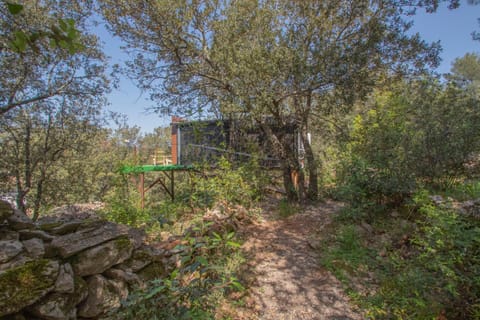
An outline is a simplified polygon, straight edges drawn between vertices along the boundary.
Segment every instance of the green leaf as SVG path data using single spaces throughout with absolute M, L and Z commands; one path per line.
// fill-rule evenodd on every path
M 24 8 L 23 5 L 15 3 L 7 3 L 7 5 L 9 12 L 13 15 L 19 14 L 23 9 Z
M 208 262 L 206 258 L 202 256 L 198 256 L 196 259 L 201 265 L 206 266 L 208 265 Z
M 150 299 L 151 298 L 165 289 L 166 287 L 162 285 L 163 286 L 158 286 L 149 291 L 149 292 L 145 297 L 146 299 Z
M 66 22 L 64 21 L 66 20 L 60 19 L 59 20 L 59 25 L 61 30 L 66 32 L 68 30 L 68 26 Z
M 49 44 L 52 49 L 58 48 L 57 47 L 57 41 L 54 39 L 50 39 L 50 40 Z
M 24 32 L 22 31 L 17 31 L 13 34 L 15 34 L 15 38 L 11 43 L 11 44 L 13 47 L 13 49 L 19 52 L 24 52 L 26 49 L 28 41 L 28 39 Z
M 239 243 L 232 241 L 227 241 L 227 245 L 229 245 L 229 246 L 237 248 L 241 246 Z
M 64 40 L 60 40 L 59 42 L 58 40 L 58 45 L 62 48 L 66 49 L 68 47 L 68 43 Z
M 245 288 L 238 280 L 234 279 L 232 279 L 231 282 L 231 286 L 232 286 L 239 291 L 244 291 L 245 289 Z

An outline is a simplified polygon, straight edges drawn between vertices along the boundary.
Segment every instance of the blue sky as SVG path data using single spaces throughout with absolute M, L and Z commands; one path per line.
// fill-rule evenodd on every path
M 420 9 L 414 19 L 414 25 L 411 32 L 418 32 L 427 41 L 431 42 L 440 40 L 443 48 L 441 55 L 442 61 L 437 71 L 441 73 L 448 73 L 454 60 L 468 52 L 480 53 L 480 42 L 472 40 L 471 33 L 475 30 L 480 31 L 478 20 L 480 16 L 480 5 L 474 6 L 465 4 L 467 0 L 463 0 L 460 8 L 455 10 L 447 10 L 445 3 L 435 14 L 429 14 Z M 134 84 L 132 80 L 122 77 L 119 88 L 112 91 L 108 97 L 110 105 L 108 109 L 127 115 L 129 124 L 139 126 L 144 133 L 151 132 L 156 127 L 169 125 L 169 118 L 161 117 L 156 114 L 148 113 L 144 110 L 154 104 L 148 98 L 148 93 L 140 91 Z M 103 41 L 106 54 L 110 57 L 111 63 L 123 64 L 128 58 L 120 49 L 121 43 L 118 39 L 112 38 L 105 29 L 100 26 L 96 31 L 99 36 Z

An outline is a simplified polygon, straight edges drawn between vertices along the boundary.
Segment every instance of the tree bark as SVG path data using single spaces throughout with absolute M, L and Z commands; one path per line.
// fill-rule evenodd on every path
M 303 135 L 305 153 L 306 167 L 308 174 L 309 181 L 307 193 L 307 199 L 311 201 L 316 201 L 318 198 L 319 189 L 318 191 L 318 179 L 317 162 L 314 155 L 312 148 L 307 138 L 307 134 L 305 132 Z

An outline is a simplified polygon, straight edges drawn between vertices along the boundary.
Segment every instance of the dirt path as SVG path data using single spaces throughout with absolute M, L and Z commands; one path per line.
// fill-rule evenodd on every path
M 313 233 L 317 232 L 330 221 L 332 214 L 340 208 L 336 202 L 328 202 L 316 207 L 310 207 L 288 218 L 279 219 L 277 214 L 272 210 L 265 210 L 264 220 L 251 225 L 245 231 L 246 241 L 243 246 L 249 261 L 249 272 L 253 279 L 249 291 L 248 303 L 256 318 L 263 320 L 297 320 L 324 319 L 333 320 L 362 319 L 362 316 L 353 310 L 338 281 L 334 276 L 319 266 L 318 258 L 306 239 Z

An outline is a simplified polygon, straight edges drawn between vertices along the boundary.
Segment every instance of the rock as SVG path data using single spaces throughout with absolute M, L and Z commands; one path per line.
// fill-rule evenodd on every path
M 125 237 L 112 240 L 92 248 L 86 250 L 73 257 L 72 262 L 72 266 L 76 275 L 83 276 L 98 274 L 102 273 L 106 270 L 114 265 L 119 264 L 131 257 L 133 249 L 133 245 L 129 239 Z
M 4 241 L 0 241 L 0 263 L 2 264 L 7 262 L 19 254 L 23 249 L 23 245 L 20 241 L 14 240 L 8 240 Z
M 131 270 L 134 272 L 136 272 L 144 268 L 149 265 L 152 261 L 150 256 L 141 251 L 137 250 L 136 250 L 131 258 L 127 260 L 119 266 L 120 269 L 125 270 Z
M 372 226 L 369 224 L 363 221 L 361 222 L 361 226 L 367 233 L 372 234 L 374 230 Z
M 477 200 L 470 200 L 459 203 L 457 208 L 456 208 L 459 212 L 461 214 L 470 216 L 474 218 L 480 218 L 480 203 L 479 199 L 475 199 Z
M 164 277 L 173 270 L 167 270 L 164 263 L 158 262 L 153 262 L 141 270 L 137 272 L 138 276 L 143 280 L 146 281 L 158 278 L 162 278 Z
M 52 241 L 51 245 L 64 259 L 74 255 L 79 252 L 89 248 L 119 237 L 128 235 L 128 228 L 125 226 L 107 222 L 90 229 L 77 231 L 78 232 L 57 237 Z
M 443 197 L 439 195 L 432 195 L 430 196 L 429 197 L 431 201 L 432 199 L 432 203 L 433 201 L 435 205 L 440 205 L 444 203 L 445 201 Z
M 35 228 L 35 224 L 33 222 L 26 214 L 19 210 L 14 210 L 14 213 L 8 217 L 7 218 L 8 223 L 11 228 L 17 231 L 19 230 L 26 229 L 33 229 Z
M 68 233 L 72 233 L 76 231 L 80 227 L 84 224 L 84 221 L 80 220 L 75 220 L 73 221 L 66 222 L 64 223 L 60 222 L 48 223 L 39 223 L 39 228 L 42 230 L 55 235 L 64 235 Z
M 43 240 L 36 238 L 31 238 L 33 239 L 22 241 L 22 242 L 29 256 L 33 258 L 40 258 L 44 256 L 45 252 L 45 247 L 43 241 Z
M 308 245 L 313 249 L 318 250 L 322 249 L 322 241 L 320 239 L 312 238 L 308 238 L 307 241 Z
M 55 236 L 53 236 L 44 231 L 40 230 L 32 230 L 26 229 L 24 230 L 19 230 L 20 238 L 23 240 L 28 240 L 34 238 L 38 238 L 44 240 L 42 241 L 51 242 L 54 238 L 55 240 Z
M 6 263 L 0 264 L 0 273 L 8 270 L 22 266 L 28 262 L 34 261 L 33 260 L 33 259 L 23 254 L 19 254 L 10 260 Z
M 42 319 L 53 320 L 72 320 L 77 319 L 76 310 L 74 302 L 74 298 L 70 295 L 61 294 L 57 293 L 53 293 L 44 298 L 40 301 L 29 307 L 28 306 L 28 311 L 32 314 Z
M 14 214 L 14 210 L 9 202 L 2 200 L 0 200 L 0 223 L 1 223 L 6 219 L 12 215 Z
M 75 305 L 77 305 L 84 301 L 87 298 L 89 289 L 88 286 L 87 282 L 81 277 L 77 276 L 75 276 L 74 281 L 74 292 L 73 296 L 76 298 L 75 303 Z
M 57 292 L 51 293 L 33 305 L 28 307 L 28 311 L 32 314 L 41 318 L 42 319 L 56 320 L 69 319 L 77 319 L 77 313 L 76 306 L 86 298 L 88 294 L 88 288 L 86 282 L 81 277 L 77 277 L 75 281 L 75 285 L 70 294 L 60 293 Z
M 105 276 L 111 279 L 118 280 L 128 283 L 130 285 L 136 285 L 140 284 L 141 281 L 138 275 L 130 271 L 125 271 L 120 269 L 112 268 L 107 270 L 102 274 Z
M 136 249 L 140 248 L 145 241 L 147 237 L 147 236 L 144 230 L 136 228 L 132 228 L 128 231 L 128 235 L 129 237 L 132 241 L 134 245 L 134 249 Z
M 8 314 L 15 313 L 39 300 L 54 289 L 54 285 L 58 275 L 59 267 L 59 263 L 56 261 L 44 259 L 28 262 L 22 266 L 8 270 L 0 274 L 0 300 L 0 317 Z
M 88 278 L 87 282 L 88 286 L 88 297 L 78 308 L 78 314 L 80 317 L 91 318 L 97 317 L 109 310 L 119 307 L 122 300 L 126 299 L 128 295 L 128 291 L 125 283 L 115 280 L 108 280 L 104 277 L 100 275 L 95 275 Z
M 55 287 L 54 291 L 60 293 L 73 293 L 75 288 L 74 277 L 74 273 L 72 267 L 69 263 L 68 263 L 61 265 L 59 270 L 59 274 L 55 283 Z
M 4 227 L 5 228 L 0 228 L 0 241 L 10 240 L 17 241 L 20 239 L 20 236 L 18 232 L 14 231 Z
M 69 221 L 77 219 L 83 220 L 90 219 L 98 219 L 97 212 L 104 208 L 104 204 L 100 202 L 94 202 L 96 203 L 75 204 L 71 205 L 67 205 L 59 207 L 53 209 L 48 212 L 48 216 L 52 217 L 57 219 L 60 218 L 64 221 Z

